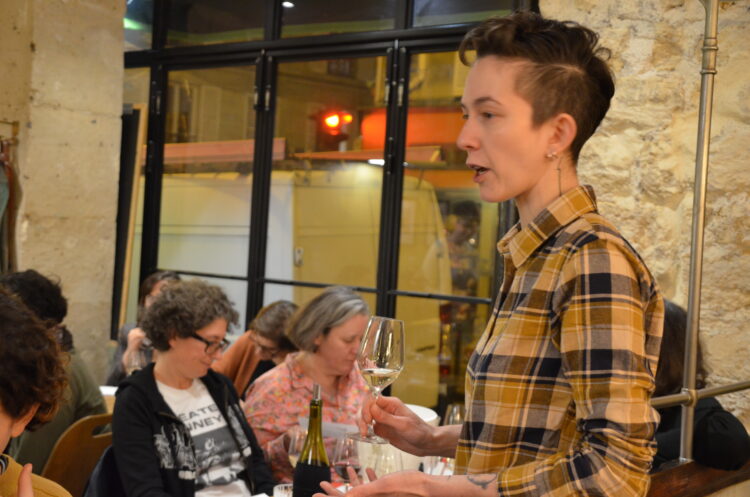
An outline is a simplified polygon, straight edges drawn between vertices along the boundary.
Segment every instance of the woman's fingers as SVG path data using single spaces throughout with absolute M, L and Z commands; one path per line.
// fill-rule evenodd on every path
M 32 470 L 32 464 L 28 464 L 24 465 L 20 474 L 18 482 L 18 488 L 17 497 L 33 497 L 33 490 L 31 478 Z
M 346 468 L 349 479 L 350 485 L 353 486 L 357 486 L 363 483 L 360 479 L 358 474 L 354 467 L 350 465 Z
M 324 493 L 317 493 L 312 496 L 314 497 L 339 497 L 345 495 L 336 489 L 331 483 L 327 482 L 321 482 L 320 484 L 321 488 L 326 492 Z
M 373 468 L 368 468 L 370 467 L 366 468 L 366 473 L 370 481 L 374 481 L 377 480 L 377 476 Z

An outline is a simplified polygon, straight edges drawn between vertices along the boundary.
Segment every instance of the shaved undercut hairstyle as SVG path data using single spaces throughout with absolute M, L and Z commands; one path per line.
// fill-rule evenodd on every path
M 506 17 L 494 17 L 487 19 L 467 33 L 459 49 L 460 60 L 466 65 L 470 65 L 469 51 L 475 50 L 477 58 L 491 56 L 525 63 L 515 81 L 515 89 L 533 108 L 533 125 L 538 126 L 560 113 L 567 113 L 573 117 L 577 125 L 577 133 L 571 145 L 572 160 L 576 163 L 583 145 L 594 132 L 608 111 L 615 89 L 613 76 L 607 62 L 610 56 L 609 50 L 598 45 L 599 34 L 570 20 L 563 22 L 544 18 L 538 14 L 521 10 Z

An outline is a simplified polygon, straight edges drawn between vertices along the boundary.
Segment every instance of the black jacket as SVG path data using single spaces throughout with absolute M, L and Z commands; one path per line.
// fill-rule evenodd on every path
M 119 386 L 113 417 L 113 445 L 115 458 L 127 497 L 193 497 L 195 493 L 196 465 L 194 444 L 187 428 L 166 403 L 156 387 L 152 364 L 125 379 Z M 239 406 L 237 395 L 229 379 L 209 369 L 208 374 L 201 379 L 227 422 L 227 426 L 245 462 L 246 467 L 243 476 L 252 494 L 263 492 L 272 495 L 275 482 L 259 445 Z
M 736 470 L 743 466 L 750 457 L 750 438 L 742 423 L 730 413 L 722 408 L 721 404 L 714 398 L 707 398 L 697 401 L 694 418 L 694 429 L 693 460 L 705 466 L 725 470 Z M 681 423 L 681 405 L 659 410 L 661 420 L 656 433 L 657 451 L 653 465 L 653 471 L 658 471 L 662 464 L 679 458 Z

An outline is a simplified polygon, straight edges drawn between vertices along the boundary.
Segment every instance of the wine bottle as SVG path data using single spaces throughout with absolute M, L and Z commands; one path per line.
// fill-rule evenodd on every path
M 319 484 L 323 481 L 331 481 L 330 465 L 323 441 L 322 432 L 322 403 L 320 386 L 315 384 L 313 388 L 313 397 L 310 403 L 310 410 L 307 436 L 295 468 L 293 478 L 293 497 L 310 497 L 314 494 L 323 491 Z

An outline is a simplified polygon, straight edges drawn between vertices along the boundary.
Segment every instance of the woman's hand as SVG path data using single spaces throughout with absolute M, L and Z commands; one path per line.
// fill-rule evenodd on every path
M 374 419 L 374 430 L 376 434 L 386 439 L 398 448 L 412 454 L 420 456 L 433 454 L 432 446 L 436 429 L 424 421 L 412 411 L 398 398 L 380 396 L 376 399 L 369 398 L 365 401 L 362 411 L 362 419 L 358 421 L 360 431 L 365 435 L 369 422 Z
M 312 497 L 340 497 L 344 495 L 348 497 L 462 497 L 494 497 L 498 496 L 497 475 L 491 474 L 479 475 L 445 476 L 430 476 L 417 471 L 405 471 L 387 475 L 369 483 L 356 486 L 344 494 L 327 483 L 320 483 L 326 493 L 317 493 Z
M 127 369 L 133 354 L 138 353 L 146 336 L 145 332 L 140 328 L 136 327 L 129 331 L 127 339 L 127 346 L 122 357 L 122 362 L 123 368 Z
M 32 482 L 31 478 L 32 472 L 32 463 L 24 465 L 20 474 L 18 482 L 18 486 L 17 497 L 34 497 Z

